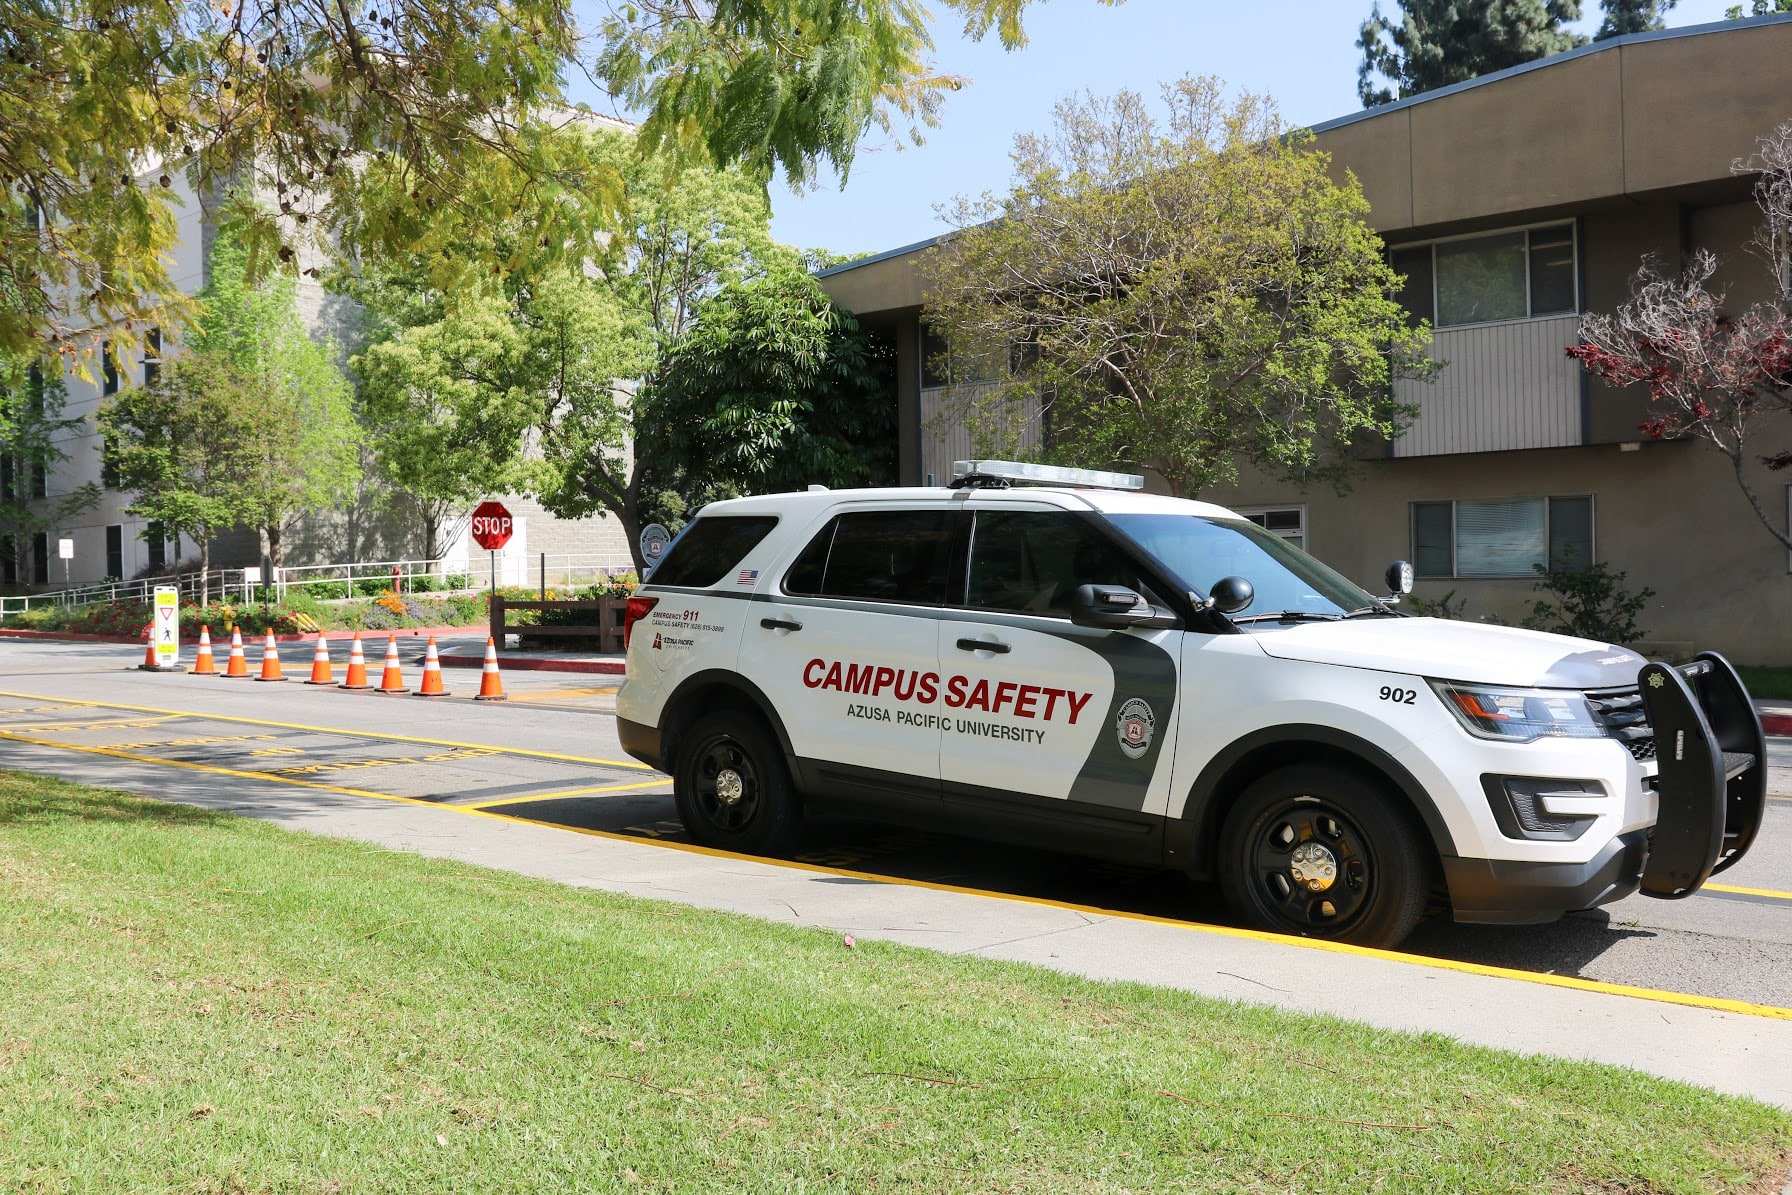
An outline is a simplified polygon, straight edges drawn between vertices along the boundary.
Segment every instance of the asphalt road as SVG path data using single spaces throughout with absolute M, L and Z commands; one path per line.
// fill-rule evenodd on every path
M 601 677 L 514 672 L 504 678 L 513 700 L 503 704 L 475 704 L 477 672 L 450 670 L 446 678 L 455 695 L 437 702 L 304 687 L 304 652 L 288 662 L 290 683 L 274 685 L 138 672 L 129 647 L 0 641 L 0 766 L 9 740 L 62 747 L 60 775 L 80 780 L 84 760 L 125 757 L 165 765 L 171 777 L 228 787 L 234 778 L 274 779 L 290 785 L 476 806 L 537 821 L 659 839 L 682 840 L 665 778 L 627 760 L 615 738 L 612 684 Z M 1406 946 L 1421 954 L 1792 1007 L 1792 744 L 1781 739 L 1770 754 L 1775 800 L 1762 836 L 1745 862 L 1721 877 L 1722 886 L 1758 892 L 1708 890 L 1678 903 L 1637 897 L 1545 927 L 1493 928 L 1429 922 Z M 1200 921 L 1228 920 L 1217 894 L 1176 875 L 1105 865 L 1055 854 L 845 820 L 817 819 L 806 828 L 800 859 L 879 874 Z

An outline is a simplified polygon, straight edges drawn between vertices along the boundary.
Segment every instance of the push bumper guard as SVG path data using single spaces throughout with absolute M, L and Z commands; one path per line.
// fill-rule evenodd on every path
M 1658 813 L 1642 875 L 1641 892 L 1658 898 L 1679 899 L 1694 893 L 1712 876 L 1730 868 L 1746 854 L 1759 831 L 1766 807 L 1765 743 L 1760 719 L 1734 667 L 1719 653 L 1707 652 L 1678 667 L 1652 661 L 1639 671 L 1639 691 L 1656 741 Z

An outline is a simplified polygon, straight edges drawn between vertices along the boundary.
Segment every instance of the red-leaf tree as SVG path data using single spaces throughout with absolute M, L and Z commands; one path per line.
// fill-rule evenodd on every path
M 1733 164 L 1735 173 L 1758 175 L 1754 193 L 1764 219 L 1750 247 L 1772 274 L 1771 298 L 1736 312 L 1726 307 L 1726 293 L 1709 286 L 1720 261 L 1709 249 L 1695 252 L 1677 277 L 1663 274 L 1653 260 L 1646 260 L 1634 277 L 1629 299 L 1611 314 L 1587 314 L 1580 323 L 1580 342 L 1566 350 L 1594 376 L 1614 386 L 1647 385 L 1653 409 L 1640 430 L 1653 439 L 1695 437 L 1709 441 L 1730 461 L 1737 483 L 1765 528 L 1790 550 L 1792 535 L 1778 527 L 1747 480 L 1744 465 L 1753 453 L 1773 471 L 1792 467 L 1792 448 L 1763 451 L 1749 442 L 1760 416 L 1792 412 L 1792 121 L 1761 140 L 1756 154 Z

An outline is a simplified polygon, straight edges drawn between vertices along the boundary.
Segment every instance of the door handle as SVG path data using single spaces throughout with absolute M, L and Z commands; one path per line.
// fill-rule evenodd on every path
M 1011 649 L 1009 645 L 998 641 L 967 638 L 962 638 L 957 641 L 958 648 L 965 651 L 986 651 L 996 654 L 1007 654 Z
M 792 620 L 767 617 L 760 620 L 760 625 L 764 628 L 770 630 L 801 631 L 802 623 Z

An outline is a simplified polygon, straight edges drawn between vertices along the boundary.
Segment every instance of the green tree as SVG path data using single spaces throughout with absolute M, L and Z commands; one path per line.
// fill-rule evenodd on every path
M 0 359 L 0 551 L 7 552 L 21 578 L 28 577 L 26 555 L 33 536 L 50 531 L 98 502 L 99 487 L 90 483 L 53 498 L 37 496 L 40 491 L 47 495 L 48 479 L 55 466 L 67 457 L 60 445 L 82 429 L 82 419 L 65 417 L 66 393 L 60 362 L 30 363 L 21 358 Z
M 232 419 L 227 433 L 233 441 L 235 505 L 245 523 L 257 529 L 262 549 L 275 569 L 283 566 L 285 535 L 303 515 L 339 506 L 353 494 L 360 467 L 356 447 L 359 430 L 352 407 L 352 388 L 335 361 L 334 346 L 312 339 L 299 313 L 294 279 L 284 274 L 253 278 L 248 267 L 249 250 L 235 230 L 225 229 L 211 247 L 208 285 L 199 297 L 200 314 L 186 343 L 191 352 L 222 357 L 256 382 L 255 400 Z
M 599 202 L 620 192 L 619 178 L 565 169 L 527 115 L 565 110 L 562 81 L 576 71 L 597 78 L 625 106 L 645 113 L 643 148 L 807 180 L 821 162 L 844 174 L 859 139 L 874 126 L 916 131 L 935 120 L 940 97 L 963 82 L 934 66 L 926 10 L 919 0 L 643 0 L 616 6 L 583 37 L 570 0 L 397 0 L 301 5 L 274 0 L 0 0 L 0 279 L 0 349 L 95 347 L 104 335 L 121 341 L 153 323 L 173 330 L 190 312 L 166 263 L 176 236 L 174 182 L 182 176 L 201 194 L 230 179 L 276 195 L 284 223 L 239 204 L 228 215 L 249 233 L 255 269 L 296 258 L 293 241 L 324 231 L 365 258 L 409 254 L 439 221 L 466 228 L 521 216 L 541 234 L 521 244 L 530 259 L 576 258 L 574 197 Z M 1021 44 L 1023 0 L 948 0 L 974 37 L 994 29 L 1008 46 Z
M 1725 10 L 1725 19 L 1731 21 L 1760 16 L 1792 12 L 1792 0 L 1751 0 L 1748 11 L 1745 13 L 1743 5 L 1734 5 Z
M 360 381 L 361 409 L 378 471 L 415 500 L 422 520 L 423 556 L 434 561 L 445 548 L 443 532 L 481 496 L 515 490 L 524 476 L 523 447 L 525 433 L 535 422 L 536 402 L 523 386 L 521 367 L 525 352 L 523 335 L 511 319 L 510 303 L 496 295 L 467 296 L 438 319 L 401 329 L 392 337 L 371 343 L 350 361 Z
M 215 535 L 244 521 L 241 450 L 232 434 L 258 408 L 260 380 L 221 352 L 190 352 L 169 361 L 149 385 L 124 389 L 101 409 L 100 419 L 106 442 L 107 463 L 122 488 L 135 493 L 130 513 L 159 524 L 166 532 L 186 535 L 200 546 L 201 602 L 209 601 L 210 542 Z
M 671 490 L 686 502 L 711 500 L 731 492 L 771 492 L 799 489 L 812 483 L 843 487 L 893 483 L 897 471 L 893 347 L 865 332 L 851 314 L 833 304 L 810 275 L 785 269 L 761 279 L 730 285 L 703 303 L 691 331 L 667 351 L 656 379 L 637 403 L 638 447 L 650 491 Z
M 1566 27 L 1581 17 L 1581 0 L 1397 0 L 1398 18 L 1385 17 L 1378 2 L 1361 28 L 1358 43 L 1363 55 L 1358 72 L 1358 94 L 1366 108 L 1467 80 L 1574 48 L 1586 40 Z
M 953 220 L 961 229 L 929 254 L 930 324 L 946 336 L 959 386 L 953 414 L 970 420 L 991 453 L 1014 447 L 995 438 L 1000 427 L 1018 422 L 1050 428 L 1046 452 L 1075 465 L 1150 467 L 1179 495 L 1231 480 L 1241 459 L 1307 478 L 1342 475 L 1339 449 L 1359 435 L 1394 435 L 1401 415 L 1389 392 L 1395 374 L 1422 371 L 1426 329 L 1412 326 L 1392 295 L 1398 282 L 1367 222 L 1368 205 L 1354 179 L 1334 183 L 1309 137 L 1287 129 L 1267 101 L 1248 95 L 1229 101 L 1215 79 L 1187 79 L 1165 88 L 1166 124 L 1135 94 L 1064 101 L 1050 133 L 1019 137 L 1012 154 L 1017 175 L 1006 197 L 960 202 Z
M 1677 0 L 1600 0 L 1604 15 L 1601 23 L 1594 35 L 1594 42 L 1629 34 L 1663 29 L 1665 25 L 1665 14 L 1676 5 Z

